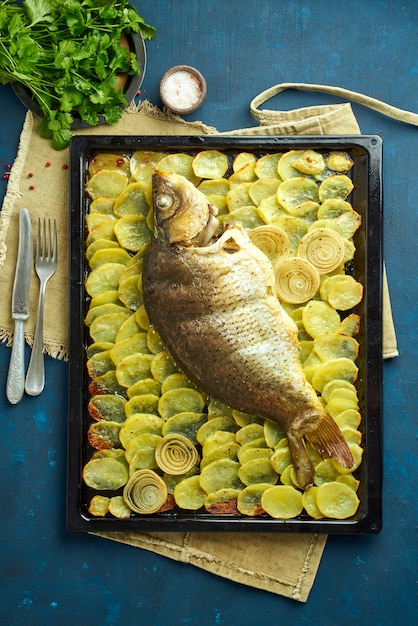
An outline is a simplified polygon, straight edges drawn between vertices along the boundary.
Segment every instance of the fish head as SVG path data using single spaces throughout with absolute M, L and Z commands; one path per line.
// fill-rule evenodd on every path
M 156 237 L 174 245 L 195 246 L 207 245 L 214 235 L 219 225 L 216 215 L 218 211 L 213 205 L 209 203 L 205 195 L 201 192 L 187 179 L 183 176 L 172 172 L 164 171 L 156 171 L 152 178 L 152 193 L 154 213 L 154 225 Z

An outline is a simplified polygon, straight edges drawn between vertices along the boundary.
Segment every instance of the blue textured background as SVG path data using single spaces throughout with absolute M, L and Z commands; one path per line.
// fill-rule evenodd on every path
M 393 121 L 358 105 L 352 105 L 364 134 L 380 134 L 384 141 L 385 255 L 400 356 L 384 363 L 384 526 L 380 535 L 369 537 L 330 537 L 308 603 L 302 604 L 227 581 L 197 569 L 153 554 L 86 535 L 69 533 L 65 527 L 65 509 L 67 365 L 47 359 L 45 392 L 38 398 L 27 398 L 12 408 L 0 392 L 0 513 L 0 624 L 15 626 L 46 623 L 78 626 L 131 624 L 161 626 L 168 624 L 231 625 L 271 624 L 356 625 L 414 624 L 418 607 L 417 588 L 417 413 L 418 281 L 417 277 L 418 195 L 418 129 Z M 196 65 L 207 78 L 208 92 L 205 104 L 187 119 L 199 119 L 224 131 L 255 125 L 249 111 L 249 101 L 261 91 L 279 82 L 327 83 L 359 91 L 418 113 L 418 1 L 351 0 L 335 3 L 324 0 L 263 1 L 258 0 L 166 1 L 144 0 L 134 2 L 145 19 L 157 27 L 157 37 L 147 44 L 148 65 L 141 96 L 160 106 L 158 87 L 163 73 L 175 63 Z M 8 86 L 0 86 L 0 174 L 15 158 L 25 111 Z M 289 91 L 269 102 L 267 108 L 285 109 L 340 101 L 330 96 Z M 4 389 L 10 351 L 3 344 L 0 348 L 1 381 Z M 0 198 L 7 184 L 0 178 Z

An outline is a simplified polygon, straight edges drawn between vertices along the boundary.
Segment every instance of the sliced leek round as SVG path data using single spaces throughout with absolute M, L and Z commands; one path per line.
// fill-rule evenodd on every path
M 297 257 L 286 257 L 275 265 L 276 288 L 278 297 L 285 302 L 291 304 L 299 304 L 308 301 L 317 293 L 320 283 L 320 279 L 318 271 L 310 262 L 305 259 Z
M 290 241 L 285 231 L 277 226 L 272 225 L 258 226 L 249 232 L 249 236 L 253 244 L 259 248 L 270 260 L 273 265 L 281 258 L 288 255 L 290 251 Z
M 125 502 L 130 509 L 135 512 L 141 514 L 152 514 L 157 512 L 163 505 L 167 498 L 167 488 L 165 483 L 159 475 L 152 470 L 144 469 L 134 473 L 124 487 L 123 496 Z
M 326 274 L 337 268 L 343 260 L 345 255 L 345 248 L 344 243 L 340 235 L 335 230 L 324 228 L 317 228 L 307 233 L 300 241 L 297 250 L 298 256 L 307 259 L 311 264 L 315 266 L 320 274 Z
M 155 451 L 155 458 L 157 463 L 161 470 L 171 475 L 178 475 L 185 474 L 195 466 L 199 460 L 198 452 L 192 442 L 186 437 L 180 434 L 173 433 L 165 436 L 158 444 Z

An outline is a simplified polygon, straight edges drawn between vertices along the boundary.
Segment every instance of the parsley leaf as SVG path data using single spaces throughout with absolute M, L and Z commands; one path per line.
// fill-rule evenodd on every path
M 71 125 L 76 115 L 92 127 L 104 119 L 109 124 L 117 123 L 122 114 L 122 107 L 127 105 L 122 89 L 115 90 L 117 74 L 127 73 L 133 75 L 140 71 L 134 54 L 121 45 L 121 34 L 140 33 L 144 39 L 151 39 L 155 33 L 154 27 L 147 24 L 128 0 L 27 0 L 13 2 L 9 0 L 0 0 L 0 83 L 17 82 L 23 84 L 44 113 L 39 125 L 40 134 L 51 141 L 54 149 L 61 149 L 67 146 L 72 136 Z

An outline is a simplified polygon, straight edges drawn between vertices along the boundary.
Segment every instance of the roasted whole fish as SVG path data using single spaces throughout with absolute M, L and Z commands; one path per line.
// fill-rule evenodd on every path
M 306 441 L 323 457 L 331 457 L 349 469 L 353 464 L 352 455 L 336 423 L 325 410 L 312 386 L 306 380 L 300 361 L 296 324 L 283 309 L 275 293 L 275 278 L 271 262 L 252 242 L 240 226 L 227 227 L 218 237 L 214 237 L 218 224 L 215 208 L 207 202 L 207 198 L 184 177 L 170 172 L 156 172 L 153 177 L 153 193 L 155 237 L 144 259 L 143 272 L 143 286 L 144 302 L 150 321 L 158 332 L 179 366 L 203 391 L 234 408 L 249 414 L 257 414 L 282 425 L 285 429 L 299 485 L 306 490 L 313 484 L 314 470 L 306 449 Z

